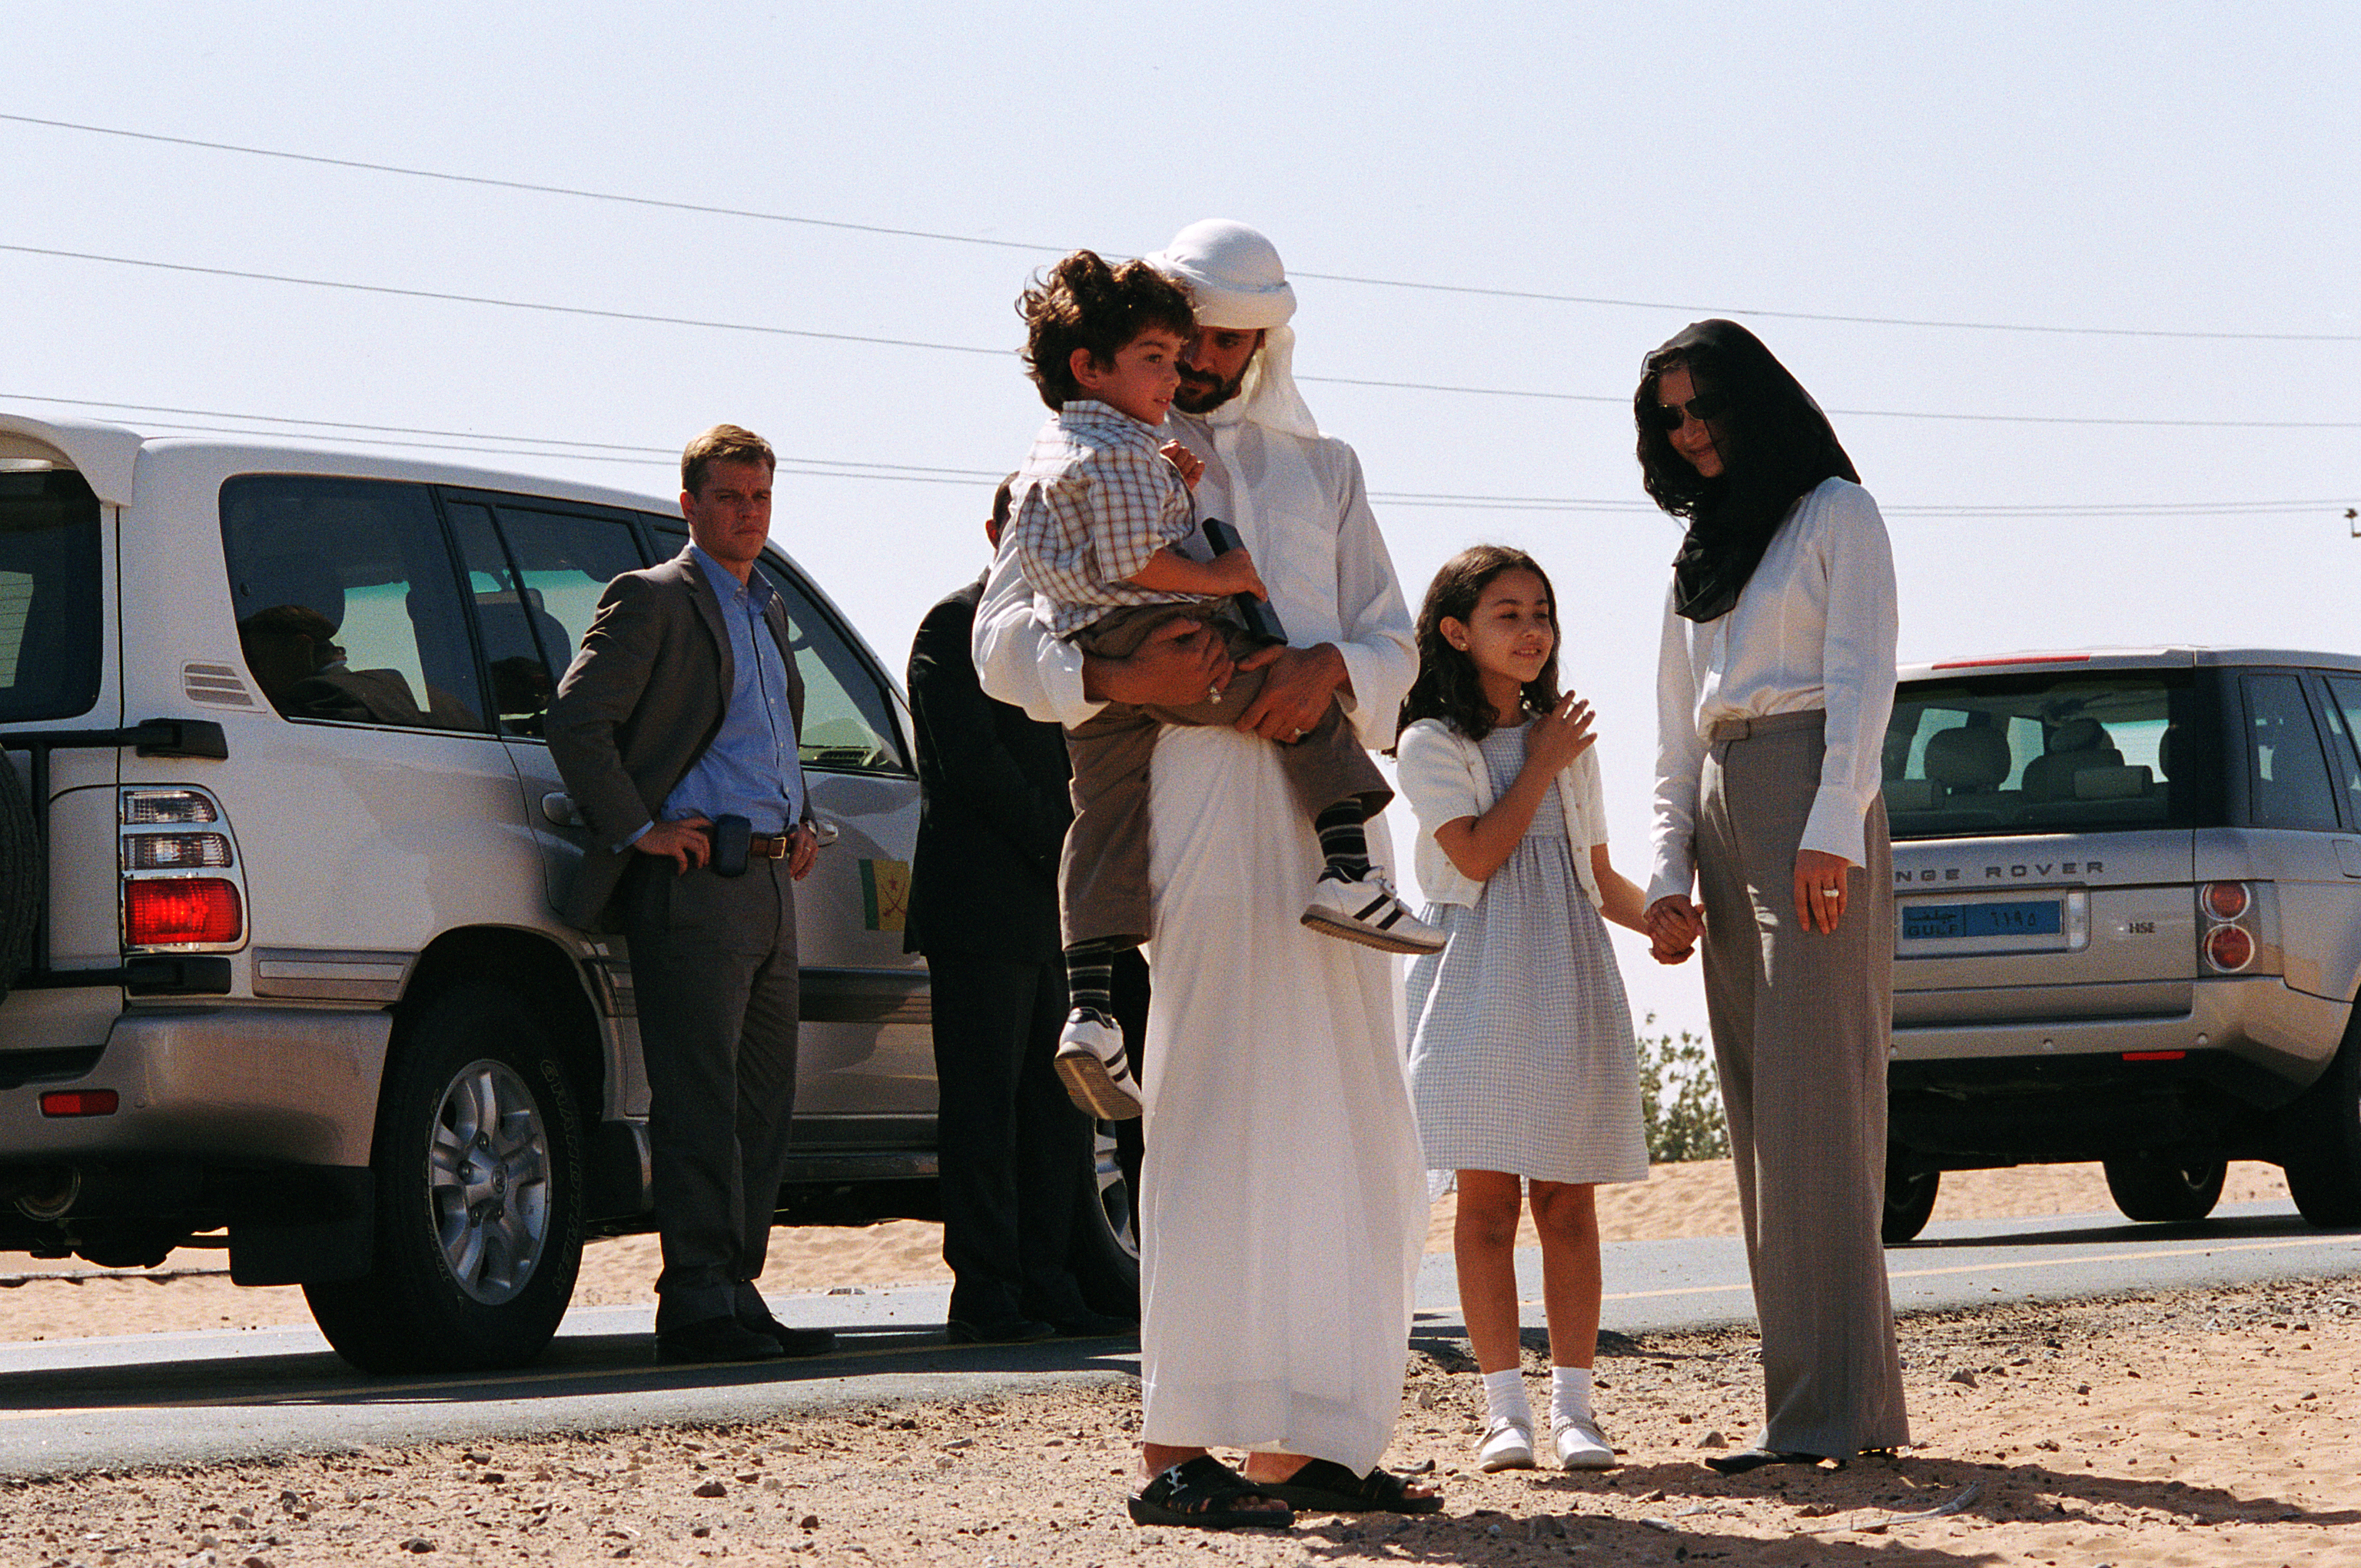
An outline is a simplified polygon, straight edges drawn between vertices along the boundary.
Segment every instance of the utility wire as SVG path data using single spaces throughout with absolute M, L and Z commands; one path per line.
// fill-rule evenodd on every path
M 311 419 L 0 391 L 0 402 L 33 402 L 212 421 L 238 421 L 335 432 L 354 443 L 482 455 L 512 455 L 634 464 L 672 463 L 678 454 L 670 448 L 547 437 Z M 1881 510 L 1894 516 L 2090 519 L 2294 515 L 2350 505 L 2342 499 L 2164 502 L 1995 504 L 1928 503 L 1883 505 Z M 1651 513 L 1657 509 L 1644 499 L 1492 495 L 1472 493 L 1371 491 L 1371 499 L 1390 507 L 1513 511 Z M 1001 470 L 828 459 L 781 455 L 779 471 L 803 476 L 968 486 L 997 482 Z M 231 426 L 183 423 L 174 418 L 170 426 L 177 431 L 239 436 L 279 433 Z
M 522 301 L 136 258 L 1 243 L 0 251 L 196 275 L 397 297 L 610 320 L 968 354 L 1005 356 L 1008 350 L 866 335 Z
M 1013 356 L 1008 349 L 579 306 L 121 257 L 0 242 L 0 252 L 225 279 L 598 319 L 999 357 Z M 1839 409 L 1828 411 L 1841 416 L 2002 423 L 2146 428 L 2320 430 L 2361 429 L 2361 421 L 2172 419 Z M 1299 374 L 1301 382 L 1370 389 L 1600 404 L 1623 404 L 1629 399 L 1620 396 Z
M 451 183 L 840 231 L 1057 255 L 1071 247 L 807 216 L 332 157 L 0 112 L 0 121 L 112 137 Z M 2361 333 L 2271 333 L 2062 325 L 1850 314 L 1653 302 L 1296 270 L 1294 277 L 1360 286 L 1587 306 L 1943 330 L 2208 341 L 2301 342 L 2361 342 Z

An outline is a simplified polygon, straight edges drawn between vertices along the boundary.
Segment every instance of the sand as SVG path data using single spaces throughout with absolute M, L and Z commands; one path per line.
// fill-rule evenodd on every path
M 1390 1465 L 1430 1472 L 1449 1502 L 1438 1519 L 1306 1515 L 1290 1532 L 1135 1528 L 1122 1508 L 1136 1461 L 1137 1389 L 1126 1382 L 1043 1387 L 989 1405 L 862 1406 L 732 1428 L 663 1429 L 484 1445 L 426 1444 L 346 1455 L 0 1486 L 0 1551 L 10 1563 L 259 1568 L 385 1561 L 921 1563 L 1011 1564 L 1482 1563 L 2228 1567 L 2361 1563 L 2361 1492 L 2349 1440 L 2361 1407 L 2361 1281 L 2334 1280 L 1907 1316 L 1901 1331 L 1916 1446 L 1899 1457 L 1722 1479 L 1698 1464 L 1703 1453 L 1744 1442 L 1759 1419 L 1759 1370 L 1749 1330 L 1662 1335 L 1602 1346 L 1599 1404 L 1624 1467 L 1604 1475 L 1472 1472 L 1480 1395 L 1459 1344 L 1418 1342 Z M 304 1321 L 299 1291 L 238 1291 L 218 1274 L 219 1255 L 193 1252 L 137 1277 L 36 1264 L 0 1294 L 0 1334 L 26 1337 Z M 771 1293 L 941 1277 L 935 1228 L 898 1223 L 859 1232 L 784 1232 Z M 1726 1234 L 1732 1228 L 1726 1165 L 1661 1168 L 1647 1185 L 1604 1193 L 1601 1222 L 1611 1240 Z M 2110 1212 L 2095 1168 L 2056 1168 L 1948 1177 L 1938 1220 Z M 642 1240 L 594 1248 L 581 1299 L 645 1299 L 653 1254 Z M 2282 1194 L 2276 1171 L 2237 1167 L 2225 1202 Z M 1540 1389 L 1539 1332 L 1529 1333 L 1528 1368 Z M 1439 1207 L 1433 1245 L 1447 1245 L 1448 1202 Z

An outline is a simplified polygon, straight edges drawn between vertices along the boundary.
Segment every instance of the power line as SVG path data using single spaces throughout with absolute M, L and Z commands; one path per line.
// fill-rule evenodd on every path
M 2 243 L 0 251 L 196 275 L 397 297 L 610 320 L 968 354 L 1008 356 L 1010 350 L 812 330 L 523 301 L 128 258 Z
M 78 408 L 296 426 L 335 432 L 355 443 L 479 455 L 510 455 L 636 464 L 674 462 L 678 455 L 672 448 L 539 436 L 332 421 L 0 391 L 0 401 L 50 403 Z M 2001 518 L 2029 520 L 2297 515 L 2351 505 L 2346 498 L 2329 499 L 2094 503 L 1967 504 L 1960 503 L 1892 504 L 1880 510 L 1894 516 Z M 1654 504 L 1644 499 L 1496 495 L 1446 492 L 1371 491 L 1369 499 L 1393 508 L 1509 511 L 1653 513 Z M 997 482 L 1001 470 L 817 458 L 781 455 L 779 470 L 802 476 L 967 486 Z M 171 420 L 174 430 L 237 436 L 269 435 L 279 433 L 214 425 L 186 424 Z
M 346 159 L 13 114 L 0 114 L 0 120 L 52 129 L 464 185 L 862 234 L 1056 255 L 1071 247 L 816 217 Z M 2361 342 L 2361 333 L 2284 333 L 2061 325 L 1839 313 L 1646 301 L 1296 270 L 1294 278 L 1368 287 L 1585 306 L 1927 329 L 2199 341 L 2304 342 Z
M 1013 356 L 1013 350 L 963 345 L 597 308 L 162 261 L 13 244 L 0 244 L 0 252 L 225 279 L 598 319 L 999 357 Z M 1848 417 L 1909 419 L 1974 422 L 2136 428 L 2323 430 L 2361 429 L 2361 421 L 2158 419 L 2102 416 L 2063 416 L 1833 408 L 1829 412 Z M 1307 383 L 1456 395 L 1621 405 L 1628 397 L 1301 374 L 1297 378 Z

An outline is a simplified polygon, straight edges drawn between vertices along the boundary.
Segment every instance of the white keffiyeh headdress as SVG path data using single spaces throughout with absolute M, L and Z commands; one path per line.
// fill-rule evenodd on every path
M 1165 249 L 1146 258 L 1151 266 L 1188 289 L 1200 326 L 1266 332 L 1264 345 L 1246 373 L 1239 395 L 1204 417 L 1214 425 L 1243 420 L 1307 438 L 1318 436 L 1318 428 L 1290 374 L 1295 334 L 1289 323 L 1297 303 L 1274 246 L 1258 231 L 1232 220 L 1212 219 L 1192 224 L 1178 233 Z

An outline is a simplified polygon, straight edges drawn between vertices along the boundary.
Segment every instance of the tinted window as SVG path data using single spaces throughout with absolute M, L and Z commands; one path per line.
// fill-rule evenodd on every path
M 2346 801 L 2349 819 L 2361 823 L 2361 753 L 2356 753 L 2356 726 L 2361 726 L 2361 680 L 2346 677 L 2328 677 L 2326 685 L 2330 700 L 2323 709 L 2333 737 L 2328 742 L 2332 771 Z
M 68 469 L 0 469 L 0 722 L 71 718 L 86 712 L 96 699 L 101 679 L 103 623 L 99 501 L 80 475 Z
M 1884 792 L 1893 834 L 1898 839 L 2088 831 L 2219 822 L 2222 811 L 2218 729 L 2209 688 L 2185 673 L 2126 673 L 1999 675 L 1907 683 L 1899 691 L 1884 746 Z
M 2245 680 L 2249 763 L 2250 822 L 2257 828 L 2334 830 L 2338 824 L 2328 773 L 2299 676 L 2275 674 L 2249 675 Z
M 240 640 L 250 672 L 281 714 L 296 718 L 449 729 L 482 729 L 485 711 L 456 579 L 434 509 L 423 488 L 393 483 L 273 476 L 233 478 L 222 491 L 223 532 Z
M 541 735 L 546 707 L 592 620 L 598 600 L 611 578 L 645 565 L 630 523 L 620 518 L 455 500 L 446 503 L 482 637 L 500 726 L 509 734 Z
M 791 645 L 806 691 L 799 757 L 807 770 L 908 774 L 911 771 L 900 744 L 890 696 L 874 672 L 851 641 L 818 607 L 798 581 L 765 555 L 758 567 L 783 598 L 791 627 Z M 659 530 L 660 541 L 675 548 L 687 543 L 686 532 L 675 527 Z

